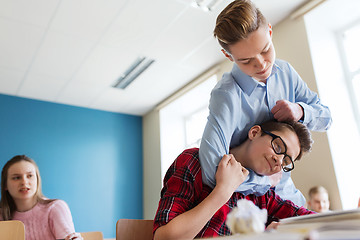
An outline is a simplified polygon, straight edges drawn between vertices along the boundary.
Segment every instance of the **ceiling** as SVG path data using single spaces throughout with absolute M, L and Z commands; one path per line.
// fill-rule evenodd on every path
M 225 0 L 212 12 L 206 12 L 190 6 L 191 0 L 33 0 L 0 0 L 0 93 L 22 97 L 109 111 L 142 116 L 190 81 L 212 66 L 224 60 L 216 40 L 212 37 L 212 33 L 216 17 L 219 13 L 231 0 Z M 253 0 L 273 26 L 308 0 Z M 124 90 L 111 87 L 138 56 L 148 56 L 156 61 Z

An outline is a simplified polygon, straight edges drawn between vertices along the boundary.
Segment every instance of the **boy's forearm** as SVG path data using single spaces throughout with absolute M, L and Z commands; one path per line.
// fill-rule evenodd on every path
M 202 202 L 192 209 L 179 215 L 166 224 L 162 226 L 157 229 L 154 235 L 154 239 L 157 240 L 165 239 L 169 240 L 174 239 L 193 239 L 201 230 L 205 225 L 213 216 L 228 200 L 227 195 L 220 192 L 223 191 L 219 189 L 215 188 Z
M 331 125 L 332 122 L 331 113 L 328 107 L 323 105 L 319 103 L 315 104 L 312 104 L 300 102 L 298 104 L 303 108 L 304 114 L 304 123 L 310 130 L 315 131 L 324 131 L 329 129 Z

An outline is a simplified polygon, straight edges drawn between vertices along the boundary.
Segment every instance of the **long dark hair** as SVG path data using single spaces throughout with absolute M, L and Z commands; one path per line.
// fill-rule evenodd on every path
M 12 197 L 9 193 L 7 189 L 7 185 L 8 171 L 12 165 L 21 161 L 25 161 L 30 163 L 34 165 L 36 171 L 37 185 L 37 189 L 35 193 L 34 198 L 36 198 L 36 202 L 38 202 L 46 204 L 55 200 L 56 199 L 47 199 L 43 194 L 41 188 L 41 179 L 39 169 L 35 161 L 25 155 L 16 155 L 5 164 L 2 170 L 1 177 L 1 198 L 0 203 L 1 213 L 3 220 L 11 220 L 16 209 L 16 205 Z

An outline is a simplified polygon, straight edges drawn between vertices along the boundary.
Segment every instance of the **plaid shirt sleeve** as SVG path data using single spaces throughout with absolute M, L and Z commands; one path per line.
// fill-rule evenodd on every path
M 153 233 L 161 226 L 166 224 L 175 217 L 191 209 L 197 205 L 201 197 L 202 181 L 201 176 L 200 165 L 198 161 L 198 149 L 188 149 L 178 156 L 168 170 L 164 178 L 164 186 L 161 192 L 161 198 L 159 202 L 158 209 L 155 216 Z
M 285 218 L 296 216 L 311 214 L 315 214 L 315 212 L 309 210 L 303 207 L 299 207 L 292 202 L 288 200 L 284 200 L 272 190 L 269 190 L 265 195 L 257 197 L 253 195 L 250 195 L 246 197 L 249 200 L 253 201 L 259 208 L 263 209 L 267 209 L 268 215 L 267 225 L 274 221 L 278 221 Z

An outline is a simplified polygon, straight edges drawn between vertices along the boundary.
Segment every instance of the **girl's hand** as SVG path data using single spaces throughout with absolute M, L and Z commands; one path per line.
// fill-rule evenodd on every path
M 66 236 L 65 240 L 77 239 L 78 240 L 83 240 L 83 239 L 80 233 L 73 233 L 69 234 L 68 236 Z

